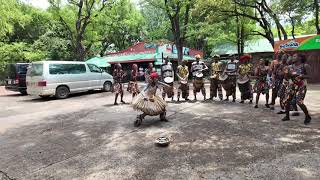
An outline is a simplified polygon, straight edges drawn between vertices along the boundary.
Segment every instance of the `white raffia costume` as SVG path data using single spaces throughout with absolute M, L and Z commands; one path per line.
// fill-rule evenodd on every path
M 167 104 L 161 97 L 156 94 L 156 92 L 158 88 L 158 83 L 155 78 L 150 78 L 149 83 L 145 89 L 138 95 L 135 97 L 132 103 L 134 110 L 143 112 L 143 114 L 137 116 L 137 119 L 135 123 L 136 126 L 139 126 L 142 122 L 145 116 L 155 116 L 160 115 L 160 119 L 163 121 L 166 121 L 166 116 L 165 118 Z

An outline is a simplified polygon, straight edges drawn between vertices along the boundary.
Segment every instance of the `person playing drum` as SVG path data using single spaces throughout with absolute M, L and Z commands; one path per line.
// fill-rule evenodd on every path
M 180 101 L 180 96 L 182 93 L 182 99 L 183 97 L 186 101 L 190 100 L 188 99 L 189 93 L 189 87 L 188 82 L 189 72 L 186 59 L 185 61 L 184 59 L 182 62 L 182 65 L 179 65 L 177 69 L 177 78 L 178 76 L 180 87 L 179 85 L 178 91 L 177 100 Z
M 192 63 L 191 72 L 192 72 L 193 80 L 193 87 L 194 99 L 196 102 L 197 98 L 197 93 L 201 91 L 204 97 L 204 100 L 206 100 L 206 91 L 204 86 L 203 71 L 207 70 L 208 68 L 203 61 L 200 61 L 201 57 L 200 55 L 195 55 L 196 61 Z
M 223 86 L 226 92 L 226 97 L 225 101 L 229 101 L 229 96 L 232 96 L 233 98 L 233 102 L 235 102 L 236 98 L 236 86 L 238 65 L 235 61 L 235 57 L 234 55 L 230 55 L 230 62 L 228 62 L 225 68 L 224 75 L 228 76 L 227 77 L 223 84 Z
M 165 97 L 168 96 L 168 98 L 171 98 L 173 102 L 174 94 L 174 72 L 173 67 L 171 62 L 169 62 L 169 58 L 167 57 L 163 59 L 165 59 L 165 65 L 164 63 L 161 67 L 161 71 L 162 81 L 166 83 L 169 86 L 164 86 L 163 88 L 162 97 L 164 101 L 165 99 Z
M 213 58 L 213 64 L 212 62 L 211 66 L 210 89 L 210 100 L 217 97 L 217 93 L 218 95 L 220 100 L 223 100 L 222 87 L 221 83 L 219 79 L 222 72 L 223 65 L 220 61 L 219 63 L 220 57 L 219 55 L 214 55 Z
M 128 85 L 128 92 L 132 94 L 132 98 L 134 98 L 138 93 L 139 95 L 139 89 L 137 81 L 138 75 L 138 68 L 137 64 L 133 64 L 132 67 L 131 75 L 131 79 Z
M 132 103 L 133 109 L 142 112 L 142 114 L 138 115 L 135 121 L 134 125 L 136 126 L 140 126 L 143 120 L 146 116 L 155 116 L 160 115 L 160 120 L 163 121 L 168 121 L 166 117 L 166 111 L 167 103 L 160 97 L 156 94 L 157 89 L 158 89 L 160 84 L 167 86 L 165 83 L 158 82 L 159 76 L 156 72 L 152 72 L 154 73 L 151 73 L 148 79 L 148 84 L 140 94 L 135 97 Z
M 258 65 L 255 69 L 255 75 L 257 79 L 256 80 L 254 91 L 257 93 L 256 98 L 256 103 L 255 108 L 258 108 L 258 104 L 259 100 L 261 94 L 265 94 L 266 98 L 266 102 L 265 106 L 268 108 L 270 108 L 268 103 L 269 101 L 269 86 L 267 81 L 267 77 L 269 72 L 269 62 L 270 61 L 261 59 Z
M 240 63 L 242 63 L 239 67 L 238 72 L 239 76 L 238 77 L 237 84 L 238 82 L 239 89 L 241 93 L 241 102 L 239 103 L 244 103 L 245 100 L 250 100 L 250 104 L 252 103 L 253 97 L 252 88 L 250 78 L 249 76 L 252 72 L 253 65 L 248 61 L 251 59 L 251 56 L 247 55 L 245 55 L 240 58 Z
M 122 71 L 122 67 L 121 64 L 116 64 L 115 67 L 113 74 L 114 84 L 114 90 L 116 94 L 115 95 L 115 100 L 114 105 L 118 105 L 117 100 L 117 99 L 120 93 L 121 98 L 121 102 L 124 104 L 126 103 L 123 100 L 123 83 L 122 85 L 123 78 L 125 75 L 123 69 Z

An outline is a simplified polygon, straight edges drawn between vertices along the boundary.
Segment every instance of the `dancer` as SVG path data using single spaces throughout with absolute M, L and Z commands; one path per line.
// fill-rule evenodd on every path
M 165 65 L 164 63 L 161 67 L 161 73 L 162 81 L 166 83 L 169 86 L 164 86 L 163 88 L 162 97 L 164 101 L 165 99 L 165 97 L 171 98 L 172 102 L 174 98 L 174 72 L 173 67 L 171 62 L 169 62 L 169 58 L 167 56 L 165 59 Z
M 236 98 L 236 89 L 237 73 L 238 65 L 235 61 L 235 57 L 234 55 L 230 55 L 230 63 L 229 61 L 226 67 L 225 66 L 224 74 L 227 77 L 226 80 L 223 81 L 222 85 L 226 92 L 226 97 L 225 101 L 229 101 L 229 96 L 232 96 L 233 98 L 233 102 L 235 102 Z M 222 77 L 219 79 L 222 80 Z
M 113 73 L 114 85 L 114 90 L 116 94 L 115 95 L 115 100 L 114 105 L 118 105 L 117 100 L 117 99 L 120 93 L 121 99 L 121 103 L 125 104 L 125 103 L 123 99 L 123 85 L 122 83 L 124 75 L 124 70 L 123 72 L 121 64 L 116 64 L 115 67 L 115 69 Z
M 213 62 L 211 65 L 211 74 L 210 81 L 211 79 L 210 88 L 210 100 L 217 97 L 217 93 L 220 100 L 223 100 L 222 87 L 221 83 L 219 79 L 222 72 L 222 64 L 220 61 L 219 63 L 220 57 L 219 55 L 214 55 L 213 58 Z
M 132 103 L 134 110 L 140 111 L 144 112 L 142 114 L 138 115 L 134 124 L 136 126 L 140 126 L 143 120 L 147 115 L 151 116 L 155 116 L 160 115 L 160 120 L 163 121 L 168 121 L 166 118 L 166 109 L 167 105 L 165 101 L 160 97 L 156 94 L 156 92 L 158 88 L 159 83 L 163 85 L 168 86 L 164 83 L 162 83 L 158 82 L 159 75 L 155 72 L 154 72 L 149 76 L 148 83 L 148 84 L 144 90 L 134 99 Z
M 245 55 L 240 58 L 240 62 L 242 63 L 239 67 L 238 72 L 239 76 L 237 81 L 241 95 L 241 102 L 239 103 L 244 103 L 245 100 L 249 100 L 250 102 L 248 103 L 252 104 L 253 97 L 252 90 L 251 81 L 249 76 L 252 72 L 253 65 L 248 61 L 251 59 L 251 56 L 247 55 Z
M 255 85 L 254 91 L 257 93 L 256 98 L 256 103 L 255 108 L 258 108 L 259 98 L 260 98 L 260 94 L 265 94 L 266 98 L 266 102 L 265 106 L 268 108 L 270 108 L 269 103 L 268 105 L 269 99 L 269 88 L 267 80 L 267 76 L 269 72 L 269 61 L 261 59 L 260 62 L 260 64 L 256 67 L 255 71 L 255 75 L 257 78 Z
M 186 59 L 185 61 L 184 59 L 182 62 L 182 65 L 179 65 L 177 69 L 177 76 L 179 80 L 179 83 L 180 85 L 178 89 L 178 93 L 177 97 L 178 103 L 180 100 L 180 96 L 182 93 L 182 99 L 183 97 L 186 101 L 190 100 L 188 99 L 189 93 L 189 87 L 188 82 L 189 72 Z
M 277 59 L 273 60 L 271 64 L 271 68 L 270 71 L 272 79 L 272 95 L 270 107 L 271 110 L 274 110 L 275 102 L 278 96 L 279 91 L 283 81 L 283 77 L 282 70 L 285 65 L 281 63 L 282 56 L 284 55 L 284 51 L 283 53 L 282 51 L 278 53 Z M 287 58 L 287 55 L 286 55 L 282 58 Z
M 291 65 L 289 70 L 290 76 L 290 80 L 288 88 L 286 93 L 287 95 L 284 101 L 286 112 L 286 116 L 281 120 L 284 121 L 289 121 L 290 119 L 289 115 L 290 109 L 291 104 L 294 98 L 296 102 L 305 114 L 305 119 L 304 124 L 306 125 L 310 123 L 311 121 L 311 117 L 305 104 L 304 103 L 305 96 L 307 91 L 307 80 L 309 77 L 308 75 L 310 70 L 310 66 L 307 64 L 305 64 L 306 60 L 305 56 L 301 54 L 295 54 L 293 57 L 293 63 L 292 67 Z
M 128 92 L 132 94 L 132 98 L 134 98 L 138 93 L 139 95 L 139 90 L 137 78 L 138 78 L 138 68 L 137 64 L 133 64 L 132 67 L 131 75 L 131 79 L 128 85 Z
M 196 61 L 192 63 L 191 72 L 192 70 L 193 80 L 193 86 L 194 100 L 197 101 L 197 93 L 201 91 L 203 95 L 205 101 L 206 99 L 206 91 L 204 86 L 203 71 L 207 70 L 208 68 L 203 61 L 200 61 L 201 57 L 200 55 L 195 55 Z

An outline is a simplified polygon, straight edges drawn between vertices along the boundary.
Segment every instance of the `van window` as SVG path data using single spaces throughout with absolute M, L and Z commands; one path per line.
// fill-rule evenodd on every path
M 16 76 L 16 68 L 14 64 L 10 64 L 6 65 L 6 73 L 9 78 L 15 78 Z
M 50 64 L 49 67 L 49 73 L 54 75 L 61 74 L 81 74 L 86 73 L 86 69 L 85 64 Z
M 28 72 L 28 75 L 33 76 L 42 76 L 43 72 L 43 64 L 32 64 Z
M 100 68 L 93 64 L 88 64 L 88 66 L 91 72 L 97 73 L 101 73 L 102 71 Z
M 19 64 L 17 65 L 18 69 L 18 72 L 21 74 L 26 74 L 28 66 L 30 65 L 27 64 Z

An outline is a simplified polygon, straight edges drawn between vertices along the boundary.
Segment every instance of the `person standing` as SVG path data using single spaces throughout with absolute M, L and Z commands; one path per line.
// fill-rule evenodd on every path
M 153 71 L 154 73 L 155 71 L 155 70 L 153 66 L 153 63 L 149 63 L 147 69 L 146 68 L 145 72 L 144 76 L 145 74 L 145 80 L 147 84 L 148 82 L 149 77 Z
M 128 85 L 128 92 L 132 94 L 132 98 L 134 98 L 138 93 L 139 95 L 139 89 L 137 79 L 139 74 L 138 69 L 138 68 L 137 64 L 133 64 L 132 67 L 131 75 L 131 79 Z
M 226 81 L 227 82 L 223 84 L 223 86 L 226 92 L 226 97 L 225 101 L 229 101 L 229 96 L 232 96 L 233 98 L 233 102 L 235 102 L 236 98 L 236 87 L 237 75 L 238 65 L 235 61 L 235 57 L 234 55 L 230 55 L 230 62 L 228 62 L 226 68 L 225 66 L 225 71 L 224 71 L 227 76 L 228 74 L 228 77 Z
M 207 70 L 208 68 L 202 60 L 201 62 L 201 56 L 199 55 L 195 55 L 196 61 L 192 63 L 192 65 L 191 70 L 193 78 L 193 87 L 194 99 L 196 102 L 197 98 L 197 93 L 201 91 L 203 95 L 205 101 L 206 99 L 206 91 L 204 85 L 204 78 L 203 71 Z
M 252 104 L 253 97 L 252 88 L 251 84 L 250 75 L 252 72 L 253 65 L 249 62 L 251 58 L 251 56 L 247 55 L 245 55 L 240 58 L 240 62 L 242 63 L 239 67 L 238 72 L 239 76 L 237 81 L 239 89 L 241 93 L 241 102 L 239 103 L 244 103 L 245 100 L 249 100 L 249 103 Z
M 214 55 L 213 58 L 213 62 L 211 65 L 211 74 L 210 81 L 211 79 L 210 88 L 210 100 L 217 97 L 217 94 L 220 100 L 223 100 L 222 87 L 221 83 L 219 79 L 222 72 L 222 63 L 218 60 L 220 60 L 220 56 L 218 55 Z
M 124 100 L 123 99 L 123 85 L 122 83 L 124 75 L 124 70 L 123 72 L 121 64 L 117 64 L 116 63 L 115 68 L 113 72 L 114 86 L 114 90 L 116 94 L 115 95 L 115 100 L 114 105 L 118 105 L 117 100 L 120 93 L 121 100 L 121 103 L 125 104 Z
M 190 100 L 188 99 L 189 93 L 189 87 L 188 82 L 189 72 L 187 64 L 188 62 L 185 60 L 183 60 L 182 63 L 182 65 L 179 65 L 177 69 L 177 73 L 176 73 L 179 80 L 179 85 L 177 99 L 179 103 L 180 99 L 181 93 L 182 95 L 182 99 L 183 97 L 186 101 Z
M 169 86 L 164 86 L 163 88 L 162 97 L 164 101 L 166 96 L 168 96 L 169 99 L 170 97 L 173 102 L 174 94 L 174 72 L 173 67 L 171 62 L 169 62 L 169 58 L 167 56 L 165 59 L 165 65 L 164 63 L 161 67 L 161 73 L 162 81 L 166 83 Z
M 270 108 L 269 104 L 269 86 L 267 80 L 267 76 L 269 72 L 269 61 L 261 59 L 259 64 L 258 65 L 255 69 L 256 82 L 254 87 L 255 87 L 254 89 L 257 94 L 256 97 L 256 103 L 255 108 L 258 108 L 259 99 L 261 94 L 265 94 L 266 98 L 266 102 L 265 106 L 268 108 Z
M 273 110 L 275 109 L 275 102 L 278 96 L 279 91 L 281 87 L 283 80 L 283 75 L 282 70 L 284 66 L 281 62 L 280 60 L 283 58 L 286 58 L 287 60 L 287 55 L 283 55 L 285 54 L 283 52 L 279 52 L 277 59 L 276 59 L 272 61 L 270 71 L 272 79 L 272 96 L 271 100 L 270 109 Z
M 307 80 L 309 77 L 308 75 L 310 71 L 310 66 L 307 64 L 305 64 L 306 60 L 305 56 L 301 54 L 295 54 L 293 57 L 293 65 L 289 67 L 290 79 L 289 85 L 286 93 L 287 95 L 284 101 L 286 112 L 286 116 L 281 120 L 284 121 L 289 121 L 290 119 L 289 113 L 290 111 L 291 104 L 294 98 L 296 102 L 305 114 L 305 119 L 304 124 L 306 125 L 310 123 L 311 121 L 311 117 L 305 104 L 304 105 L 304 100 L 306 95 L 307 89 Z

